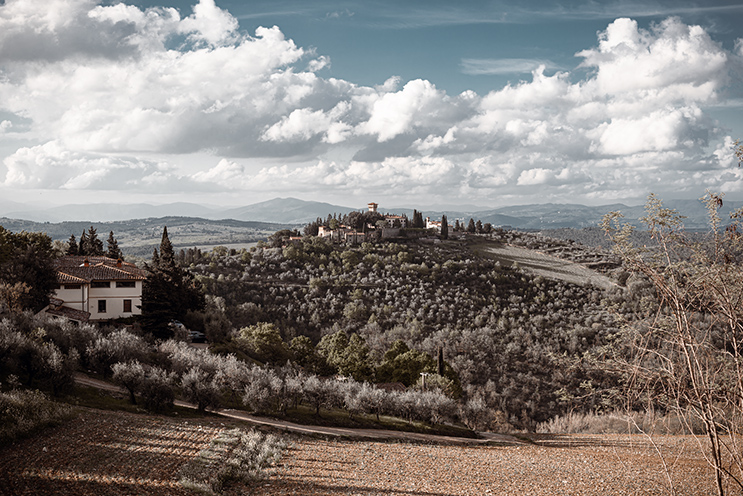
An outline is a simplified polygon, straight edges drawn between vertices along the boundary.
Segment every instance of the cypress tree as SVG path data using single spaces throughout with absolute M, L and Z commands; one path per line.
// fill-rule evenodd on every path
M 104 254 L 103 243 L 97 236 L 97 231 L 92 225 L 85 234 L 84 230 L 80 243 L 80 255 L 97 256 L 101 256 Z
M 113 231 L 110 231 L 109 236 L 107 240 L 107 251 L 106 256 L 113 259 L 123 259 L 123 255 L 120 249 L 119 249 L 117 240 L 115 239 Z
M 79 248 L 75 237 L 73 233 L 69 239 L 68 244 L 68 248 L 66 254 L 72 256 L 78 255 L 79 253 Z
M 88 253 L 89 245 L 87 233 L 84 229 L 83 231 L 80 238 L 78 253 L 80 256 L 90 255 L 89 251 Z
M 441 226 L 441 239 L 448 239 L 448 220 L 446 216 L 447 215 L 442 215 Z
M 173 247 L 168 237 L 167 228 L 164 228 L 159 252 L 154 249 L 151 263 L 147 265 L 149 275 L 143 286 L 142 304 L 143 326 L 157 338 L 166 339 L 172 336 L 172 331 L 168 325 L 172 320 L 183 318 L 188 310 L 203 310 L 205 303 L 204 297 L 197 284 L 189 273 L 183 270 L 176 262 Z

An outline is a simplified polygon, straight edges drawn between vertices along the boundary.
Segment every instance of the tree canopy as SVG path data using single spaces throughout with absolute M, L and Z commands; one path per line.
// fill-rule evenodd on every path
M 168 325 L 172 320 L 183 319 L 189 310 L 203 310 L 205 306 L 204 296 L 191 275 L 180 267 L 176 262 L 173 248 L 165 226 L 163 232 L 159 254 L 157 249 L 154 250 L 151 263 L 146 265 L 149 274 L 143 286 L 142 301 L 142 315 L 144 327 L 158 338 L 168 338 L 173 334 Z
M 30 233 L 25 231 L 14 233 L 7 230 L 0 226 L 0 289 L 1 295 L 7 306 L 22 310 L 31 310 L 38 311 L 48 304 L 49 298 L 56 284 L 56 277 L 53 265 L 55 254 L 51 238 L 43 233 Z

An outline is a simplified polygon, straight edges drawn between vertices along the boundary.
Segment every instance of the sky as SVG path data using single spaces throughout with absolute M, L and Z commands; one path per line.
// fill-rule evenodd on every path
M 735 140 L 743 137 L 743 3 L 717 0 L 631 1 L 427 1 L 196 0 L 109 1 L 83 0 L 0 0 L 0 199 L 41 204 L 113 202 L 194 203 L 238 206 L 284 196 L 361 208 L 372 200 L 384 206 L 426 207 L 464 205 L 487 207 L 532 203 L 641 204 L 651 191 L 663 199 L 695 199 L 709 190 L 726 193 L 728 199 L 743 200 L 743 173 L 732 150 Z

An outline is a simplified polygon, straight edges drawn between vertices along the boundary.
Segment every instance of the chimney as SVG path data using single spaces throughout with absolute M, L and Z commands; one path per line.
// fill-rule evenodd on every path
M 84 267 L 89 267 L 89 262 L 88 258 L 85 258 L 83 264 Z
M 118 258 L 117 261 L 116 266 L 118 267 L 122 267 L 122 262 L 121 258 Z

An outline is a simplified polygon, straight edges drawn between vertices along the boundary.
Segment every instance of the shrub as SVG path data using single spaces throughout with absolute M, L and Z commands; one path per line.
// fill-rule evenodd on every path
M 212 441 L 209 447 L 204 450 L 180 471 L 180 482 L 184 487 L 197 490 L 209 495 L 220 494 L 226 486 L 236 483 L 250 483 L 262 479 L 266 473 L 266 469 L 277 461 L 287 446 L 286 442 L 274 435 L 264 435 L 256 431 L 245 432 L 239 429 L 224 431 Z
M 15 390 L 8 392 L 0 392 L 0 445 L 28 435 L 47 426 L 56 425 L 73 417 L 72 409 L 68 406 L 50 400 L 41 391 L 19 390 Z

